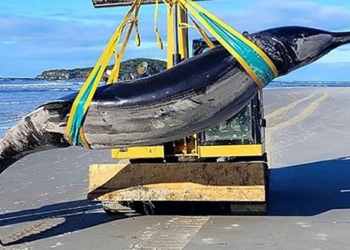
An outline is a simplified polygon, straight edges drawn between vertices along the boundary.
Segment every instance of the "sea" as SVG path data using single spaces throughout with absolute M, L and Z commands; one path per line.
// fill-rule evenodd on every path
M 24 116 L 39 106 L 45 103 L 65 96 L 80 90 L 85 80 L 42 80 L 27 78 L 0 78 L 0 137 L 12 126 L 20 120 Z M 287 88 L 321 87 L 350 87 L 350 82 L 312 82 L 304 81 L 292 82 L 274 81 L 267 86 L 266 89 Z

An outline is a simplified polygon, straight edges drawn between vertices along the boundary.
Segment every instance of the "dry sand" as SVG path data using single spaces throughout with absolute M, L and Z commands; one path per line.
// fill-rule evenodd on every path
M 267 123 L 266 135 L 271 171 L 270 212 L 269 216 L 144 216 L 127 218 L 106 216 L 98 203 L 86 201 L 87 185 L 87 168 L 90 163 L 98 163 L 111 162 L 109 151 L 94 151 L 88 152 L 83 149 L 66 149 L 35 154 L 27 157 L 6 170 L 0 177 L 0 235 L 7 241 L 16 241 L 16 243 L 3 249 L 172 249 L 252 249 L 345 250 L 350 248 L 350 162 L 347 158 L 350 154 L 350 88 L 311 88 L 300 89 L 265 90 L 264 100 Z M 17 237 L 16 231 L 22 235 Z

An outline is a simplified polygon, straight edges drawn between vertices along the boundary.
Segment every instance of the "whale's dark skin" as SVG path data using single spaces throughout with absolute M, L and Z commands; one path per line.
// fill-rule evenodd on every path
M 172 68 L 155 75 L 130 82 L 123 82 L 113 85 L 108 85 L 99 87 L 93 99 L 83 124 L 86 139 L 92 149 L 139 145 L 152 145 L 167 142 L 188 136 L 204 130 L 228 119 L 238 113 L 251 99 L 259 90 L 257 85 L 238 63 L 223 47 L 219 46 L 202 54 L 184 61 Z M 0 173 L 12 164 L 24 156 L 37 151 L 70 146 L 65 137 L 66 125 L 71 106 L 76 94 L 43 105 L 25 117 L 7 132 L 0 141 Z M 245 34 L 248 38 L 264 51 L 276 66 L 279 76 L 285 75 L 299 68 L 314 62 L 332 50 L 342 45 L 350 43 L 350 32 L 336 33 L 303 27 L 282 27 L 262 31 L 254 34 Z

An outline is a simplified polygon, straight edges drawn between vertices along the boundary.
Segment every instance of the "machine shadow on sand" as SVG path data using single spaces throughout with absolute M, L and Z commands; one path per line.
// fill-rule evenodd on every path
M 9 246 L 31 242 L 66 234 L 72 233 L 120 219 L 128 218 L 129 217 L 124 215 L 116 216 L 108 216 L 104 213 L 97 210 L 102 208 L 99 202 L 83 200 L 77 200 L 49 205 L 34 209 L 8 213 L 0 215 L 0 226 L 2 227 L 25 223 L 26 226 L 21 226 L 20 230 L 2 239 L 5 246 Z
M 275 169 L 271 169 L 271 178 L 269 197 L 269 205 L 270 203 L 269 215 L 274 216 L 312 216 L 327 212 L 331 210 L 342 209 L 350 209 L 350 157 L 341 157 L 343 158 L 322 161 L 312 162 L 303 164 Z
M 271 179 L 269 197 L 270 208 L 268 216 L 313 216 L 333 210 L 338 209 L 350 209 L 350 158 L 345 157 L 343 158 L 314 162 L 291 166 L 284 167 L 270 170 Z M 75 232 L 117 220 L 129 218 L 131 216 L 138 216 L 141 214 L 121 215 L 108 216 L 102 211 L 100 202 L 82 200 L 51 204 L 40 208 L 9 213 L 0 215 L 0 225 L 3 227 L 23 223 L 35 224 L 34 226 L 30 226 L 6 238 L 4 243 L 8 245 L 12 245 L 31 242 L 52 237 Z M 169 215 L 227 215 L 228 211 L 223 206 L 212 203 L 203 203 L 199 206 L 191 206 L 185 203 L 169 203 L 173 210 L 166 206 L 165 213 L 160 210 L 158 214 Z M 60 218 L 65 219 L 56 225 L 52 222 L 47 229 L 31 232 L 28 228 L 36 228 L 35 225 L 54 218 Z

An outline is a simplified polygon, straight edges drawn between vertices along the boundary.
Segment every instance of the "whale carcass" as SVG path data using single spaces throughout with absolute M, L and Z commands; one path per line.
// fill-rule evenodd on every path
M 188 136 L 202 131 L 228 119 L 238 113 L 260 89 L 257 85 L 231 54 L 222 47 L 219 46 L 202 54 L 186 60 L 171 68 L 150 77 L 138 79 L 134 81 L 102 86 L 98 88 L 82 125 L 86 139 L 92 149 L 117 147 L 137 145 L 153 145 L 167 142 Z M 56 148 L 70 146 L 65 136 L 67 121 L 76 93 L 41 106 L 26 116 L 14 126 L 7 131 L 0 141 L 0 173 L 12 164 L 24 156 L 34 152 Z M 304 27 L 296 27 L 292 26 L 269 29 L 245 36 L 263 50 L 276 66 L 279 76 L 285 75 L 292 71 L 309 64 L 315 61 L 334 49 L 350 42 L 350 33 L 344 32 L 337 33 Z

